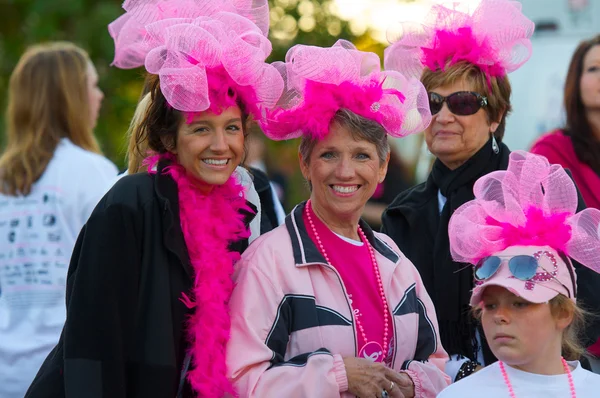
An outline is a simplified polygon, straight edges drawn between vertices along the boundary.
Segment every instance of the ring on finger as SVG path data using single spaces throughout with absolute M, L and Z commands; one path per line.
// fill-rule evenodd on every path
M 392 380 L 391 383 L 389 390 L 390 392 L 393 391 L 393 390 L 395 386 L 395 384 Z
M 389 396 L 388 392 L 384 389 L 383 391 L 382 389 L 381 398 L 389 398 Z

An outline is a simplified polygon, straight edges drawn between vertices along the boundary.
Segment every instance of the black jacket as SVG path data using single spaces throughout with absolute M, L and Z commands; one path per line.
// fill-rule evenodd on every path
M 182 366 L 186 349 L 184 324 L 189 311 L 180 299 L 192 286 L 192 269 L 180 224 L 177 185 L 171 177 L 160 173 L 165 164 L 160 164 L 158 173 L 151 175 L 144 173 L 124 177 L 107 193 L 97 206 L 79 235 L 72 257 L 67 280 L 67 318 L 59 343 L 47 358 L 26 394 L 27 398 L 57 397 L 80 398 L 172 398 L 176 396 L 180 383 Z M 232 243 L 232 249 L 242 252 L 248 245 L 246 240 Z M 182 396 L 192 396 L 187 385 Z M 255 214 L 246 214 L 248 224 Z

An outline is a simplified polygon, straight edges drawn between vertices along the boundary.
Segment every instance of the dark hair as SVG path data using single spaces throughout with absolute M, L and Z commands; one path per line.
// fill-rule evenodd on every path
M 346 109 L 339 109 L 330 123 L 336 123 L 340 126 L 346 128 L 351 134 L 354 139 L 359 140 L 365 140 L 375 145 L 380 162 L 380 164 L 384 164 L 390 149 L 385 128 L 377 122 L 363 117 L 352 112 Z M 313 138 L 303 136 L 299 148 L 304 163 L 309 164 L 309 160 L 316 143 L 320 140 Z
M 184 113 L 175 109 L 169 105 L 160 88 L 160 81 L 158 75 L 151 75 L 146 80 L 145 84 L 150 94 L 150 103 L 143 119 L 135 132 L 134 131 L 138 148 L 146 148 L 159 154 L 165 153 L 172 149 L 176 146 L 177 135 L 179 127 L 184 120 Z M 240 108 L 242 116 L 242 126 L 245 137 L 248 133 L 249 115 L 240 99 L 235 102 Z
M 510 101 L 511 91 L 511 86 L 507 76 L 497 77 L 490 76 L 488 81 L 488 76 L 476 65 L 466 62 L 460 62 L 448 66 L 443 70 L 439 70 L 433 71 L 425 68 L 421 77 L 421 81 L 428 92 L 438 87 L 450 85 L 463 80 L 469 82 L 474 86 L 474 90 L 487 98 L 488 104 L 484 109 L 488 118 L 488 122 L 497 122 L 499 119 L 499 125 L 494 134 L 498 141 L 502 142 L 505 131 L 506 122 L 506 118 L 512 109 Z
M 590 49 L 597 45 L 600 45 L 600 34 L 592 39 L 581 42 L 573 54 L 569 67 L 564 90 L 564 103 L 566 114 L 566 125 L 564 128 L 565 134 L 571 138 L 575 152 L 579 160 L 587 164 L 598 174 L 600 174 L 600 141 L 596 139 L 586 115 L 586 111 L 581 98 L 581 94 L 580 83 L 583 72 L 584 59 Z

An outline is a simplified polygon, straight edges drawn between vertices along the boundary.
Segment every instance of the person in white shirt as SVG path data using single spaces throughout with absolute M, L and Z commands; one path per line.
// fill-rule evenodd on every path
M 93 134 L 103 95 L 97 85 L 98 75 L 88 56 L 83 50 L 70 43 L 58 42 L 30 47 L 22 56 L 10 78 L 6 133 L 6 149 L 0 157 L 0 398 L 22 398 L 43 361 L 58 341 L 65 319 L 65 298 L 67 270 L 74 245 L 79 232 L 99 200 L 110 187 L 118 171 L 115 165 L 100 154 L 100 148 Z
M 441 392 L 438 397 L 484 397 L 489 398 L 516 397 L 598 397 L 600 389 L 600 376 L 582 368 L 578 360 L 584 352 L 577 337 L 584 320 L 584 313 L 576 303 L 577 292 L 576 273 L 570 258 L 597 272 L 600 268 L 600 209 L 585 209 L 577 214 L 577 191 L 567 172 L 560 165 L 550 165 L 544 157 L 521 151 L 511 152 L 508 170 L 495 172 L 480 178 L 474 185 L 475 199 L 466 203 L 455 212 L 449 223 L 450 248 L 454 261 L 474 264 L 475 287 L 470 302 L 481 322 L 486 339 L 498 361 L 462 379 Z

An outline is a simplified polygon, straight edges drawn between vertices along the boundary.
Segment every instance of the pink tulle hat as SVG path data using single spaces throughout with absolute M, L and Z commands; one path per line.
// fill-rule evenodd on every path
M 115 56 L 113 65 L 123 69 L 137 68 L 144 65 L 146 55 L 153 48 L 146 26 L 155 22 L 173 18 L 185 18 L 194 19 L 198 17 L 210 17 L 222 12 L 232 13 L 245 17 L 254 23 L 266 38 L 269 28 L 269 15 L 268 0 L 125 0 L 122 7 L 127 12 L 108 25 L 109 32 L 115 43 Z
M 500 77 L 517 69 L 529 59 L 532 51 L 530 39 L 534 31 L 534 23 L 524 16 L 521 11 L 522 6 L 518 1 L 506 0 L 482 0 L 472 14 L 459 11 L 452 7 L 437 4 L 432 7 L 422 24 L 406 22 L 401 24 L 398 29 L 388 31 L 388 40 L 393 44 L 385 50 L 384 59 L 385 68 L 402 72 L 406 76 L 420 78 L 424 67 L 434 71 L 444 69 L 459 62 L 467 62 L 477 66 L 486 73 L 488 80 L 492 77 Z
M 450 248 L 453 260 L 477 265 L 488 256 L 499 256 L 502 261 L 497 271 L 488 279 L 477 281 L 471 300 L 471 305 L 477 306 L 486 287 L 492 285 L 502 286 L 531 302 L 538 303 L 546 302 L 560 293 L 575 299 L 575 273 L 571 265 L 563 261 L 562 253 L 596 272 L 600 272 L 600 209 L 586 209 L 576 214 L 578 195 L 573 181 L 561 166 L 549 164 L 545 157 L 522 151 L 511 152 L 507 171 L 496 171 L 482 177 L 474 185 L 475 199 L 466 203 L 457 209 L 450 219 L 449 228 Z M 539 266 L 534 276 L 525 282 L 514 277 L 508 266 L 510 258 L 519 255 L 530 255 L 537 259 Z
M 262 126 L 267 136 L 275 140 L 282 140 L 300 137 L 304 135 L 321 139 L 328 134 L 331 121 L 339 109 L 346 109 L 365 118 L 379 122 L 391 136 L 400 137 L 419 132 L 425 129 L 431 121 L 427 93 L 418 79 L 407 79 L 401 73 L 392 71 L 382 71 L 379 57 L 373 53 L 360 51 L 350 42 L 340 39 L 331 47 L 326 48 L 302 45 L 296 45 L 288 51 L 285 62 L 277 62 L 273 64 L 279 71 L 285 82 L 284 93 L 275 108 L 267 113 L 266 123 Z
M 149 0 L 125 1 L 124 7 L 130 15 L 126 20 L 142 26 L 139 36 L 124 36 L 123 28 L 114 36 L 116 49 L 115 62 L 116 66 L 127 65 L 131 67 L 144 65 L 148 72 L 159 76 L 161 90 L 170 106 L 191 116 L 196 113 L 208 110 L 218 113 L 223 109 L 235 105 L 238 96 L 248 111 L 261 121 L 265 110 L 275 105 L 283 90 L 283 79 L 276 69 L 265 61 L 271 52 L 272 47 L 263 30 L 247 17 L 233 12 L 215 10 L 219 7 L 228 11 L 234 5 L 262 3 L 260 1 L 170 0 L 157 1 Z M 247 15 L 254 15 L 259 22 L 264 18 L 248 9 Z M 268 17 L 268 9 L 259 8 L 264 14 Z M 112 28 L 118 23 L 121 18 L 111 24 Z

